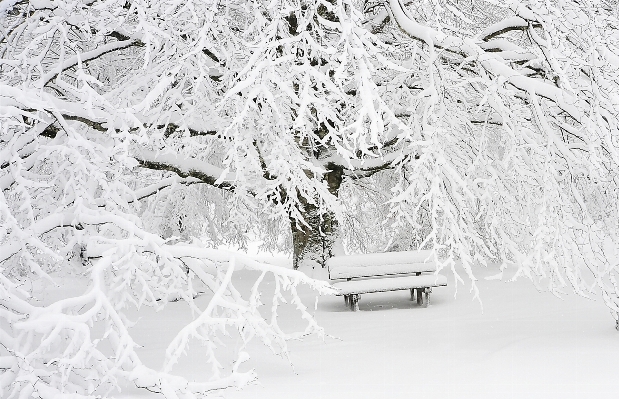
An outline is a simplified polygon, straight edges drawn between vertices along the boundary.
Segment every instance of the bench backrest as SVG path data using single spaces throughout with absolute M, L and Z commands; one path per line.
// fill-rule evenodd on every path
M 326 262 L 329 272 L 329 278 L 332 280 L 394 275 L 402 275 L 415 273 L 434 272 L 437 270 L 432 251 L 405 251 L 401 252 L 378 253 L 335 257 L 331 258 Z

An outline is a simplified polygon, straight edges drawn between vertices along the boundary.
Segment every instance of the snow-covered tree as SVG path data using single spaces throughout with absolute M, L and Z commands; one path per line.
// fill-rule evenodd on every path
M 609 1 L 487 1 L 229 0 L 225 1 L 117 0 L 1 0 L 0 5 L 0 291 L 0 392 L 13 398 L 29 391 L 46 398 L 60 393 L 104 394 L 122 378 L 174 398 L 246 383 L 254 376 L 235 369 L 223 376 L 214 355 L 213 338 L 226 325 L 234 325 L 245 339 L 256 334 L 280 352 L 288 335 L 258 312 L 261 278 L 246 299 L 229 283 L 231 274 L 239 264 L 273 273 L 309 322 L 305 333 L 320 331 L 296 296 L 296 284 L 304 281 L 325 294 L 329 289 L 297 272 L 260 264 L 210 248 L 224 241 L 243 245 L 248 234 L 264 236 L 271 246 L 290 246 L 296 264 L 323 264 L 340 243 L 362 250 L 432 246 L 462 282 L 456 260 L 475 285 L 471 264 L 492 258 L 556 292 L 567 286 L 585 296 L 600 292 L 617 321 L 619 289 L 616 282 L 619 216 L 617 212 L 619 35 L 618 5 Z M 168 298 L 185 300 L 199 315 L 170 346 L 165 370 L 148 370 L 137 357 L 123 309 L 128 306 L 163 306 Z M 90 275 L 91 287 L 84 295 L 41 306 L 20 286 L 22 282 L 69 270 Z M 169 372 L 191 336 L 205 342 L 214 380 L 191 385 Z M 213 293 L 208 308 L 198 309 L 193 300 L 198 284 Z M 112 344 L 113 358 L 100 347 L 100 338 Z M 103 324 L 103 337 L 92 336 L 96 323 Z

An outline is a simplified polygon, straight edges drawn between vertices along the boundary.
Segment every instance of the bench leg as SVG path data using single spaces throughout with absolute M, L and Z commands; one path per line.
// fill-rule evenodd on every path
M 427 287 L 425 288 L 421 288 L 417 289 L 417 304 L 425 308 L 429 306 L 430 300 L 430 293 L 432 292 L 432 288 L 431 287 Z
M 426 307 L 430 305 L 430 295 L 432 291 L 432 287 L 426 287 L 424 291 L 425 291 L 425 303 L 424 307 Z
M 350 307 L 350 295 L 344 295 L 344 299 L 346 307 Z
M 351 294 L 350 297 L 349 302 L 350 300 L 350 309 L 353 311 L 357 311 L 359 310 L 359 306 L 358 303 L 360 295 L 358 294 Z
M 432 291 L 431 287 L 427 287 L 425 288 L 420 288 L 416 289 L 417 293 L 417 304 L 423 307 L 428 307 L 430 300 L 430 294 Z
M 414 301 L 416 299 L 415 290 L 416 289 L 412 288 L 410 290 L 410 295 L 411 301 Z

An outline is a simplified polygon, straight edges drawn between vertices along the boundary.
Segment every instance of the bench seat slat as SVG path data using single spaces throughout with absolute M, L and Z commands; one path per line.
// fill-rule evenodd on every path
M 331 284 L 335 288 L 340 292 L 336 295 L 362 294 L 367 293 L 391 291 L 417 288 L 443 286 L 447 286 L 447 280 L 445 276 L 432 274 L 431 275 L 409 276 L 374 279 L 350 281 L 344 281 Z
M 326 265 L 329 269 L 333 268 L 349 266 L 364 267 L 379 265 L 404 264 L 417 263 L 428 263 L 434 261 L 432 250 L 423 250 L 421 251 L 407 251 L 395 252 L 379 253 L 363 254 L 333 257 L 327 260 Z
M 329 269 L 329 276 L 331 280 L 354 278 L 375 277 L 379 277 L 392 275 L 418 273 L 429 272 L 435 272 L 437 269 L 435 262 L 430 262 L 426 263 L 410 263 L 383 265 L 363 266 L 346 266 L 334 267 Z

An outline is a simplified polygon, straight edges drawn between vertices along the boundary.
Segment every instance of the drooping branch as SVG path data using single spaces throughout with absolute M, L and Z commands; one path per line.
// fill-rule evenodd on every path
M 530 77 L 506 64 L 504 60 L 495 53 L 486 51 L 472 39 L 463 39 L 445 34 L 423 25 L 410 18 L 404 9 L 404 6 L 400 0 L 389 0 L 390 11 L 401 29 L 412 38 L 423 42 L 432 47 L 448 50 L 462 55 L 465 59 L 475 61 L 488 73 L 493 76 L 500 76 L 512 86 L 527 95 L 537 95 L 551 101 L 574 120 L 580 123 L 584 122 L 585 116 L 583 110 L 588 108 L 582 101 L 569 92 L 562 89 L 553 84 Z

